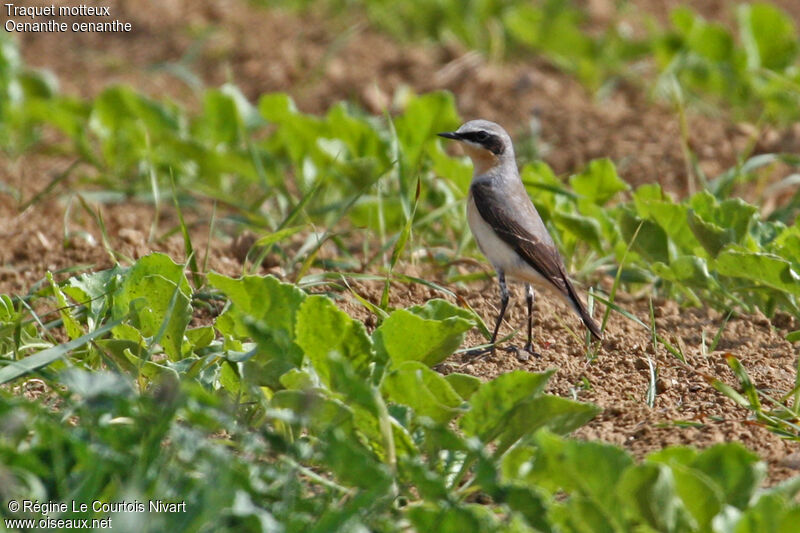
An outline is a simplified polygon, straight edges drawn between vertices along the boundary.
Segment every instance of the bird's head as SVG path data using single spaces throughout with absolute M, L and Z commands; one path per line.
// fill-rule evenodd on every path
M 456 131 L 439 133 L 439 136 L 460 141 L 473 162 L 476 174 L 481 174 L 506 160 L 514 160 L 513 146 L 510 137 L 500 125 L 487 120 L 478 119 L 467 122 L 459 127 Z

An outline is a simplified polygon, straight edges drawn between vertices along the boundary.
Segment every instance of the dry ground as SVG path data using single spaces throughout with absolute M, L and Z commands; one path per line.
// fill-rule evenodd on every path
M 289 91 L 304 111 L 321 112 L 339 99 L 352 99 L 376 113 L 389 104 L 396 89 L 406 84 L 419 92 L 437 89 L 453 90 L 463 117 L 484 117 L 504 123 L 516 135 L 525 134 L 532 116 L 540 121 L 545 160 L 559 173 L 572 172 L 594 157 L 613 157 L 624 178 L 633 184 L 656 182 L 681 195 L 686 190 L 686 171 L 676 112 L 651 100 L 641 88 L 625 82 L 600 102 L 573 80 L 534 56 L 505 65 L 492 64 L 455 46 L 401 46 L 361 24 L 337 28 L 313 15 L 305 17 L 252 7 L 248 2 L 174 0 L 158 3 L 110 2 L 114 16 L 134 24 L 132 34 L 27 34 L 18 39 L 27 65 L 51 69 L 59 78 L 64 93 L 89 97 L 112 83 L 129 83 L 142 92 L 197 105 L 195 89 L 172 75 L 166 65 L 183 64 L 202 84 L 215 85 L 232 79 L 251 99 L 269 91 Z M 748 413 L 714 390 L 703 376 L 713 376 L 735 385 L 723 357 L 728 351 L 741 359 L 758 386 L 778 394 L 793 387 L 797 350 L 782 338 L 799 325 L 789 317 L 738 316 L 730 321 L 715 353 L 701 354 L 701 333 L 712 339 L 723 319 L 711 309 L 680 309 L 672 302 L 655 301 L 658 331 L 685 348 L 689 364 L 682 364 L 662 348 L 653 350 L 648 332 L 614 314 L 594 360 L 587 360 L 583 343 L 567 331 L 567 325 L 582 335 L 581 327 L 566 309 L 544 296 L 536 300 L 535 338 L 541 357 L 522 362 L 504 352 L 483 361 L 465 362 L 457 355 L 443 365 L 442 372 L 461 371 L 488 378 L 518 367 L 534 371 L 557 367 L 549 392 L 595 402 L 606 410 L 577 435 L 619 443 L 639 455 L 672 443 L 704 445 L 722 441 L 740 441 L 760 453 L 769 462 L 771 482 L 800 473 L 800 445 L 782 440 L 748 419 Z M 46 272 L 77 265 L 98 269 L 111 265 L 94 222 L 77 207 L 65 221 L 65 200 L 84 170 L 80 170 L 46 198 L 21 213 L 18 200 L 0 192 L 0 293 L 26 293 Z M 711 177 L 735 162 L 738 153 L 754 139 L 757 151 L 799 151 L 800 129 L 765 130 L 695 114 L 689 117 L 690 145 Z M 153 208 L 135 202 L 102 206 L 113 248 L 134 258 L 156 249 L 180 258 L 184 255 L 179 236 L 160 243 L 147 240 Z M 12 161 L 0 157 L 0 181 L 18 191 L 23 200 L 32 197 L 71 161 L 34 152 Z M 210 267 L 230 275 L 241 271 L 240 259 L 225 239 L 207 240 L 203 211 L 197 212 L 196 248 L 210 250 Z M 497 310 L 497 290 L 493 283 L 451 287 L 491 324 Z M 421 286 L 395 286 L 391 305 L 406 306 L 439 295 Z M 649 355 L 658 369 L 658 392 L 653 409 L 645 404 Z M 522 295 L 518 289 L 503 331 L 508 333 L 524 323 Z M 699 2 L 705 15 L 730 22 L 730 1 Z M 625 307 L 644 320 L 649 315 L 647 298 L 620 299 Z M 663 20 L 674 0 L 636 2 Z M 585 0 L 584 5 L 599 22 L 607 13 L 610 0 Z M 65 248 L 64 231 L 87 230 L 96 242 L 77 237 Z M 343 296 L 341 306 L 366 320 L 367 310 Z M 354 288 L 373 301 L 379 298 L 378 287 L 358 283 Z M 779 2 L 800 22 L 800 6 L 793 0 Z M 408 271 L 433 279 L 438 275 L 407 264 Z M 175 223 L 172 214 L 164 214 L 162 228 Z M 473 331 L 466 344 L 484 342 Z

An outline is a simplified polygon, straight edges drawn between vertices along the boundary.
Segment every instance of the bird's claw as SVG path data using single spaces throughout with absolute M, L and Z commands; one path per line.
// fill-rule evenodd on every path
M 514 353 L 517 359 L 522 362 L 530 360 L 530 356 L 540 358 L 541 354 L 535 351 L 531 343 L 527 343 L 524 347 L 520 348 L 512 345 L 501 348 L 504 351 L 508 353 Z M 480 359 L 484 359 L 495 354 L 496 347 L 494 344 L 487 347 L 471 349 L 463 353 L 463 360 L 470 362 Z
M 475 360 L 484 359 L 489 356 L 494 355 L 495 351 L 495 345 L 491 345 L 484 348 L 477 348 L 469 350 L 463 353 L 463 360 L 467 362 L 471 362 Z
M 526 343 L 524 347 L 520 349 L 519 347 L 515 346 L 511 346 L 505 349 L 509 352 L 514 352 L 516 356 L 519 361 L 524 362 L 529 360 L 531 355 L 537 358 L 541 358 L 541 354 L 535 351 L 531 343 Z

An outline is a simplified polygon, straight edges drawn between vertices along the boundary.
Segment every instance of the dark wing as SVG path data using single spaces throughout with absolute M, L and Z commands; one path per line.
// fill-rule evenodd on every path
M 476 181 L 471 186 L 473 199 L 480 215 L 492 228 L 499 237 L 505 242 L 529 265 L 564 294 L 568 294 L 567 284 L 563 262 L 558 252 L 548 235 L 538 235 L 526 228 L 529 224 L 523 225 L 517 221 L 526 217 L 539 217 L 528 198 L 524 198 L 525 202 L 515 202 L 510 199 L 501 197 L 497 194 L 489 181 Z M 542 225 L 541 231 L 546 231 Z
M 571 302 L 587 327 L 596 338 L 601 338 L 601 331 L 587 311 L 569 279 L 562 259 L 543 225 L 539 223 L 539 216 L 523 189 L 521 191 L 524 197 L 515 199 L 501 198 L 488 181 L 474 181 L 471 187 L 473 199 L 480 215 L 492 228 L 498 236 L 512 248 L 523 260 L 547 280 Z M 531 219 L 536 222 L 522 225 L 519 220 Z M 539 231 L 532 231 L 527 228 L 540 226 Z

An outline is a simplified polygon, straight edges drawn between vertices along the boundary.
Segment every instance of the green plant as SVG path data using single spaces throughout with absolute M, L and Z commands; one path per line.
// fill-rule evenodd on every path
M 371 334 L 324 295 L 311 295 L 271 277 L 248 276 L 237 280 L 210 272 L 206 283 L 226 296 L 226 309 L 210 325 L 188 328 L 185 311 L 193 299 L 181 265 L 155 253 L 130 266 L 74 277 L 40 294 L 54 299 L 80 330 L 70 343 L 32 354 L 21 345 L 5 354 L 19 356 L 0 371 L 3 382 L 37 374 L 51 386 L 49 398 L 60 403 L 57 413 L 33 402 L 0 394 L 0 421 L 8 430 L 0 445 L 7 480 L 2 498 L 84 502 L 149 501 L 185 502 L 185 513 L 162 513 L 144 525 L 140 513 L 118 513 L 111 518 L 152 530 L 167 527 L 206 529 L 328 530 L 360 526 L 381 530 L 529 529 L 577 531 L 587 527 L 626 531 L 640 526 L 669 531 L 706 531 L 713 522 L 790 524 L 799 510 L 790 500 L 800 487 L 795 481 L 766 490 L 758 489 L 765 470 L 755 455 L 732 443 L 699 452 L 683 447 L 664 449 L 637 465 L 626 452 L 609 445 L 558 438 L 591 419 L 598 408 L 542 393 L 552 373 L 511 372 L 485 383 L 465 374 L 440 375 L 429 368 L 448 357 L 475 323 L 473 314 L 441 300 L 392 312 Z M 59 519 L 102 518 L 109 513 L 88 509 L 54 514 Z M 5 517 L 36 519 L 30 512 L 8 514 L 4 505 Z M 72 310 L 63 306 L 67 294 L 80 305 Z M 20 324 L 23 313 L 6 317 Z M 488 498 L 488 503 L 477 505 L 474 498 Z

